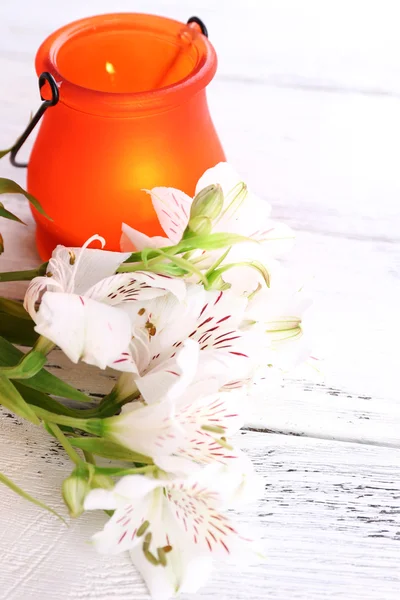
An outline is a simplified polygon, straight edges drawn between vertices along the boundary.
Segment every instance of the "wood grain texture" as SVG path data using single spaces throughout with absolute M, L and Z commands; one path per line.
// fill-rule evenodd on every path
M 249 432 L 243 432 L 236 440 L 254 461 L 257 469 L 265 479 L 265 494 L 261 501 L 237 515 L 242 528 L 260 535 L 267 558 L 265 564 L 238 569 L 233 565 L 221 565 L 208 586 L 194 597 L 198 600 L 216 598 L 241 600 L 266 598 L 285 600 L 289 597 L 303 600 L 329 598 L 377 600 L 397 600 L 400 589 L 400 451 L 367 446 Z M 2 600 L 52 600 L 56 597 L 65 600 L 146 600 L 146 592 L 126 555 L 115 557 L 100 557 L 87 542 L 91 535 L 102 526 L 106 517 L 99 513 L 86 515 L 65 527 L 59 520 L 16 497 L 6 488 L 1 488 L 0 535 L 0 579 Z M 0 419 L 0 456 L 10 457 L 1 469 L 31 492 L 66 515 L 59 496 L 61 481 L 69 473 L 70 464 L 55 442 L 38 429 L 12 418 Z

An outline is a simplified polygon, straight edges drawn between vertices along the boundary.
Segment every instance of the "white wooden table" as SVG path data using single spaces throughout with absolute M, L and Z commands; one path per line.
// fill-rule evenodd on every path
M 288 264 L 303 274 L 316 301 L 308 322 L 315 339 L 315 353 L 324 358 L 325 380 L 300 371 L 255 402 L 241 441 L 265 477 L 265 497 L 240 519 L 259 527 L 269 558 L 265 565 L 243 570 L 223 566 L 195 599 L 292 599 L 396 600 L 400 597 L 400 404 L 398 388 L 400 308 L 400 41 L 396 1 L 240 0 L 134 0 L 71 0 L 67 2 L 19 0 L 2 0 L 0 7 L 0 147 L 8 147 L 18 136 L 38 102 L 37 83 L 33 68 L 34 51 L 45 36 L 63 23 L 95 13 L 115 11 L 155 12 L 184 20 L 197 13 L 207 24 L 220 58 L 219 74 L 208 92 L 212 113 L 231 162 L 242 172 L 255 191 L 273 203 L 275 217 L 283 219 L 298 231 L 298 242 Z M 4 487 L 0 488 L 0 599 L 5 600 L 142 600 L 148 596 L 127 556 L 108 558 L 97 556 L 86 541 L 105 519 L 93 513 L 63 528 L 59 521 L 23 501 Z M 45 433 L 3 415 L 0 419 L 0 470 L 32 493 L 62 512 L 58 487 L 71 466 Z M 0 259 L 1 271 L 38 265 L 33 236 L 34 227 L 24 200 L 10 197 L 3 201 L 29 223 L 27 227 L 1 222 L 7 252 Z M 107 374 L 81 367 L 76 372 L 59 353 L 51 356 L 54 372 L 91 393 L 104 393 L 112 384 Z M 25 172 L 11 168 L 6 158 L 0 164 L 0 176 L 13 178 L 24 185 Z M 2 285 L 0 293 L 22 299 L 24 284 Z

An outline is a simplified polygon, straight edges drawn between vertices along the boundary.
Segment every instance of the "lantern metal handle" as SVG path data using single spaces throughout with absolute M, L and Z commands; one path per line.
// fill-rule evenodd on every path
M 43 72 L 39 77 L 39 84 L 40 96 L 43 101 L 41 105 L 22 135 L 19 138 L 10 151 L 10 161 L 13 166 L 21 168 L 25 168 L 29 165 L 26 163 L 21 163 L 16 160 L 17 155 L 19 151 L 48 108 L 57 104 L 59 100 L 59 92 L 57 84 L 53 76 L 48 72 Z M 41 91 L 46 82 L 50 85 L 52 95 L 51 99 L 47 100 L 42 96 Z
M 197 16 L 193 16 L 188 19 L 187 24 L 194 23 L 195 23 L 200 26 L 201 32 L 201 33 L 207 37 L 208 39 L 208 31 L 206 26 L 202 20 L 198 17 Z

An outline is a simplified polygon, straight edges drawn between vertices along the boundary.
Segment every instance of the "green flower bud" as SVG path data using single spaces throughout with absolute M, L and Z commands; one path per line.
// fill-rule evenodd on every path
M 198 217 L 191 218 L 188 225 L 188 230 L 192 233 L 196 235 L 206 235 L 206 236 L 210 234 L 212 229 L 212 223 L 210 218 L 205 216 L 196 216 Z
M 70 476 L 63 481 L 62 488 L 62 494 L 64 501 L 68 508 L 71 517 L 75 518 L 81 515 L 84 510 L 84 499 L 91 489 L 88 480 L 88 474 L 75 469 Z
M 191 219 L 199 216 L 206 217 L 212 220 L 217 219 L 222 210 L 224 202 L 224 198 L 221 186 L 218 184 L 214 184 L 208 186 L 200 191 L 195 197 L 191 206 L 191 210 L 190 215 Z

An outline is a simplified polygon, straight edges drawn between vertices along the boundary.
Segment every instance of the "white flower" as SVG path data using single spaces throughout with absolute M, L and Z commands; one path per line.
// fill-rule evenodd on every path
M 244 318 L 247 301 L 244 297 L 239 297 L 230 291 L 206 291 L 201 285 L 187 284 L 187 290 L 184 300 L 180 302 L 176 297 L 170 294 L 131 307 L 130 315 L 132 320 L 132 340 L 127 353 L 115 360 L 111 366 L 122 371 L 129 371 L 136 375 L 135 382 L 146 402 L 158 402 L 164 395 L 166 390 L 175 379 L 177 353 L 187 339 L 195 340 L 200 348 L 199 362 L 195 381 L 206 381 L 214 378 L 217 383 L 217 389 L 227 384 L 239 386 L 251 377 L 254 357 L 258 355 L 258 344 L 263 335 L 255 331 L 241 331 L 240 326 Z
M 274 223 L 269 220 L 270 206 L 249 192 L 245 184 L 228 163 L 220 163 L 204 173 L 197 183 L 195 194 L 211 184 L 220 184 L 224 195 L 224 204 L 221 214 L 214 222 L 213 232 L 237 233 L 259 242 L 269 242 L 269 254 L 281 253 L 283 241 L 293 238 L 293 234 L 288 227 Z M 159 222 L 167 237 L 149 237 L 124 224 L 121 245 L 124 250 L 141 250 L 146 247 L 159 247 L 176 244 L 180 241 L 189 221 L 190 210 L 193 199 L 183 192 L 174 188 L 158 187 L 149 191 Z
M 94 240 L 99 240 L 104 246 L 104 239 L 94 235 L 82 248 L 66 248 L 58 245 L 49 262 L 46 276 L 33 279 L 26 293 L 24 306 L 36 323 L 35 330 L 58 345 L 73 362 L 80 360 L 104 368 L 115 360 L 128 348 L 131 337 L 131 326 L 129 316 L 122 307 L 143 300 L 157 297 L 170 291 L 182 298 L 186 288 L 182 281 L 142 272 L 132 274 L 128 273 L 114 275 L 116 269 L 130 255 L 86 248 Z M 41 305 L 36 309 L 38 301 Z
M 185 480 L 150 479 L 140 475 L 123 476 L 112 491 L 96 489 L 89 493 L 85 501 L 85 510 L 100 509 L 116 510 L 102 531 L 92 537 L 96 548 L 100 553 L 113 554 L 129 550 L 134 563 L 144 577 L 153 599 L 166 600 L 180 592 L 195 592 L 209 577 L 212 559 L 221 557 L 231 559 L 255 556 L 255 549 L 251 540 L 241 534 L 222 509 L 237 490 L 237 475 L 231 470 L 213 465 Z M 260 492 L 259 485 L 254 491 Z
M 311 304 L 311 300 L 301 291 L 294 291 L 286 280 L 280 280 L 275 287 L 258 291 L 249 301 L 246 308 L 245 317 L 243 325 L 263 332 L 267 342 L 267 349 L 263 357 L 262 364 L 264 368 L 267 364 L 287 370 L 295 367 L 309 358 L 311 349 L 309 340 L 304 334 L 302 324 L 303 316 L 306 310 Z
M 248 237 L 251 241 L 234 245 L 220 266 L 238 263 L 242 266 L 224 271 L 223 280 L 230 284 L 236 293 L 252 293 L 263 280 L 263 275 L 255 268 L 247 263 L 259 263 L 269 271 L 274 265 L 272 258 L 285 252 L 292 246 L 294 235 L 290 227 L 270 221 L 270 207 L 268 203 L 258 198 L 249 191 L 246 185 L 228 163 L 221 163 L 206 171 L 197 183 L 196 194 L 211 184 L 220 184 L 224 195 L 224 204 L 220 216 L 213 221 L 212 232 L 233 233 Z M 121 250 L 141 250 L 145 248 L 154 248 L 177 244 L 181 239 L 189 221 L 191 207 L 193 199 L 182 192 L 173 188 L 159 187 L 149 191 L 160 224 L 168 237 L 149 237 L 125 224 L 122 227 Z M 197 268 L 209 268 L 222 254 L 225 250 L 207 252 L 195 251 L 194 256 Z
M 162 470 L 185 475 L 194 470 L 198 464 L 217 462 L 223 464 L 235 463 L 240 468 L 239 464 L 242 458 L 241 452 L 234 449 L 227 439 L 239 430 L 244 421 L 243 410 L 244 401 L 242 393 L 238 390 L 218 392 L 215 379 L 191 383 L 196 375 L 199 347 L 197 343 L 187 339 L 182 350 L 177 354 L 176 369 L 173 373 L 176 380 L 169 388 L 165 386 L 164 395 L 160 402 L 148 406 L 137 400 L 124 406 L 121 414 L 104 420 L 102 435 L 134 451 L 150 457 Z M 184 365 L 191 363 L 187 370 Z

